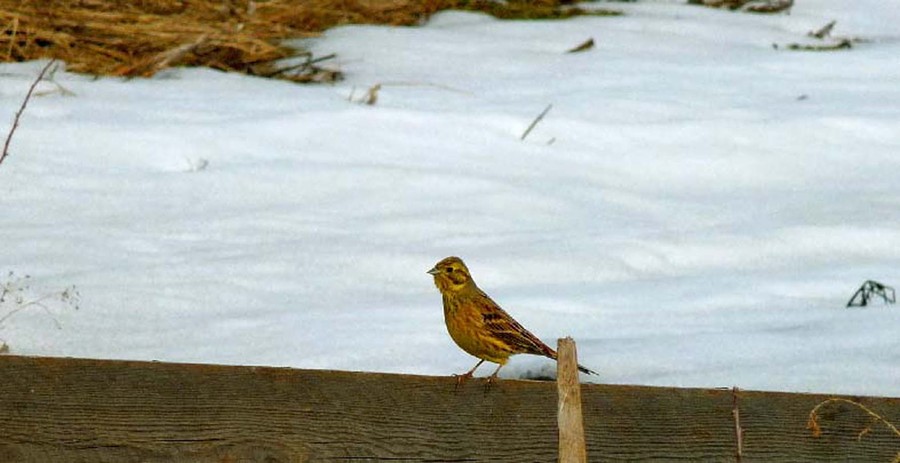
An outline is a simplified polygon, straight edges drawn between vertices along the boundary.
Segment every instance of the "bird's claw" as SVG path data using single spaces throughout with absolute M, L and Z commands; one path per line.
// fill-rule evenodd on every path
M 455 389 L 457 389 L 464 383 L 473 376 L 473 372 L 469 372 L 464 374 L 456 374 L 452 375 L 455 379 L 456 377 L 456 382 Z
M 487 393 L 495 384 L 499 382 L 499 377 L 495 374 L 490 376 L 486 379 L 484 386 L 485 393 Z

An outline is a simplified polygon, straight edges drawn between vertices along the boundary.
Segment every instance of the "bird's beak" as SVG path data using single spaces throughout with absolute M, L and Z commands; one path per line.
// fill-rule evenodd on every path
M 426 273 L 433 275 L 437 275 L 439 272 L 440 271 L 436 268 L 429 269 Z

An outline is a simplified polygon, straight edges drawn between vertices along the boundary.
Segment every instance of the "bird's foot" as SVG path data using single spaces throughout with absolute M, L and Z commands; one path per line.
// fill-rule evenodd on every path
M 494 385 L 499 383 L 499 378 L 497 374 L 495 373 L 487 378 L 485 382 L 484 387 L 485 393 L 487 393 Z
M 456 374 L 452 375 L 455 379 L 456 377 L 456 382 L 455 389 L 457 389 L 473 376 L 473 371 L 469 371 L 469 372 L 462 374 Z

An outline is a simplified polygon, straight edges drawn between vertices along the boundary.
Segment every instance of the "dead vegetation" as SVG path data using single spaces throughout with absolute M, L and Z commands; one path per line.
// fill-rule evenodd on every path
M 325 59 L 310 57 L 286 71 L 278 66 L 278 61 L 304 52 L 282 45 L 284 39 L 313 37 L 329 28 L 345 24 L 378 24 L 408 26 L 420 24 L 436 12 L 447 9 L 483 11 L 504 19 L 546 19 L 588 14 L 616 14 L 609 10 L 586 10 L 569 5 L 566 0 L 511 0 L 507 2 L 484 0 L 144 0 L 0 0 L 0 62 L 25 61 L 44 58 L 53 58 L 66 62 L 68 70 L 85 74 L 136 77 L 146 77 L 171 66 L 204 66 L 216 69 L 305 82 L 330 81 L 340 78 L 340 71 L 321 65 Z
M 5 140 L 2 150 L 0 153 L 0 165 L 8 157 L 10 144 L 13 136 L 19 124 L 20 119 L 26 108 L 28 103 L 32 96 L 36 87 L 40 81 L 44 79 L 48 71 L 55 62 L 55 60 L 50 60 L 42 69 L 30 86 L 19 108 L 15 114 L 12 125 Z M 4 286 L 4 291 L 0 295 L 0 303 L 3 303 L 3 298 L 7 293 Z
M 590 49 L 594 47 L 595 43 L 593 38 L 589 38 L 589 39 L 570 49 L 565 53 L 576 53 L 583 52 Z
M 830 398 L 819 403 L 810 411 L 808 419 L 807 428 L 812 432 L 813 436 L 819 438 L 822 434 L 822 430 L 819 420 L 819 412 L 823 407 L 830 406 L 848 405 L 857 408 L 869 416 L 869 424 L 860 430 L 857 434 L 857 441 L 862 441 L 863 437 L 871 433 L 876 425 L 881 425 L 886 428 L 895 436 L 900 438 L 900 429 L 880 414 L 870 408 L 855 400 L 843 398 Z M 900 451 L 898 451 L 891 463 L 900 463 Z
M 833 51 L 851 49 L 857 43 L 862 43 L 866 40 L 855 37 L 836 37 L 831 34 L 836 24 L 834 20 L 816 30 L 807 32 L 807 36 L 811 38 L 820 41 L 815 43 L 792 43 L 787 45 L 786 49 L 794 51 Z M 876 282 L 871 282 L 877 285 L 880 284 Z M 776 50 L 779 47 L 775 45 Z
M 621 15 L 620 11 L 596 8 L 586 9 L 570 5 L 576 2 L 563 0 L 514 0 L 502 2 L 494 0 L 451 0 L 445 3 L 452 4 L 448 8 L 485 12 L 500 19 L 519 20 L 562 19 L 578 16 L 612 16 Z
M 66 307 L 78 310 L 80 302 L 80 293 L 74 285 L 67 287 L 62 290 L 45 293 L 38 295 L 32 290 L 29 283 L 31 279 L 30 275 L 19 276 L 10 270 L 0 282 L 0 329 L 12 317 L 21 311 L 40 309 L 52 320 L 57 329 L 62 329 L 61 323 L 50 309 Z M 4 340 L 0 339 L 0 354 L 6 354 L 10 352 L 10 347 Z
M 717 8 L 726 8 L 732 10 L 739 10 L 754 13 L 778 13 L 784 11 L 789 11 L 793 4 L 793 0 L 688 0 L 688 4 L 694 4 Z

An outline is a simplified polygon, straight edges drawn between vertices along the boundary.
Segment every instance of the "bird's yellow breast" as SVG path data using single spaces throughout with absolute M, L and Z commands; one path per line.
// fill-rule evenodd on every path
M 508 345 L 490 334 L 485 325 L 483 314 L 479 307 L 477 300 L 457 294 L 449 297 L 445 294 L 443 298 L 445 323 L 451 337 L 462 350 L 478 358 L 503 365 L 512 353 Z

